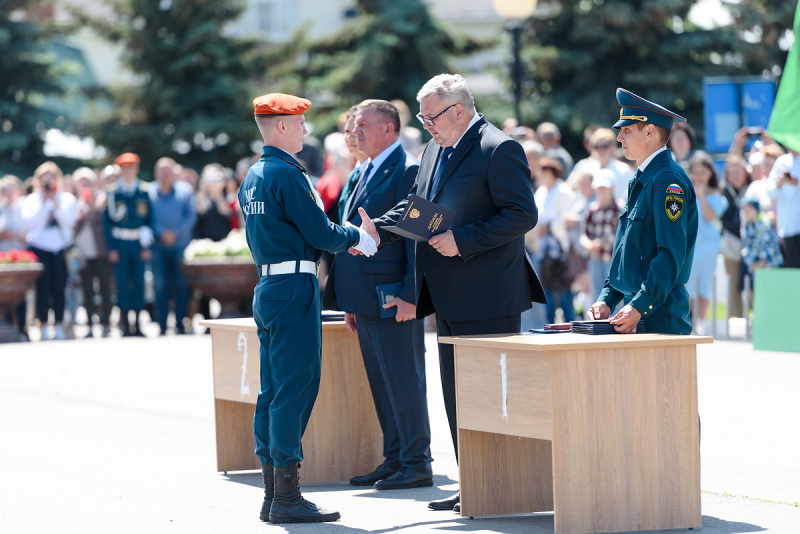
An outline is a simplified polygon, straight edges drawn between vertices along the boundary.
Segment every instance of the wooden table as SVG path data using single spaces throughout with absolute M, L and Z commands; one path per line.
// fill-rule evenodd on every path
M 302 441 L 304 456 L 301 473 L 303 483 L 348 481 L 351 477 L 370 472 L 384 460 L 382 453 L 382 436 L 360 351 L 357 335 L 349 330 L 343 321 L 322 323 L 322 370 L 319 393 Z M 252 423 L 260 382 L 259 343 L 254 319 L 203 320 L 200 325 L 210 327 L 212 342 L 217 451 L 217 469 L 222 472 L 260 469 L 260 463 L 255 455 Z
M 475 516 L 554 511 L 556 533 L 564 534 L 701 527 L 699 433 L 697 398 L 696 344 L 713 342 L 710 337 L 651 334 L 594 336 L 574 333 L 443 337 L 438 341 L 455 345 L 461 511 L 461 516 Z

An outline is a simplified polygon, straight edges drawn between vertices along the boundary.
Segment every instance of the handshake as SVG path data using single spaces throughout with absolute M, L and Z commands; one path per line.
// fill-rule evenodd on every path
M 358 208 L 358 212 L 362 219 L 362 223 L 359 229 L 360 239 L 357 245 L 348 250 L 353 255 L 363 254 L 368 257 L 374 255 L 377 251 L 377 247 L 380 241 L 375 225 L 368 216 L 366 212 L 363 208 Z M 353 226 L 348 221 L 345 226 Z

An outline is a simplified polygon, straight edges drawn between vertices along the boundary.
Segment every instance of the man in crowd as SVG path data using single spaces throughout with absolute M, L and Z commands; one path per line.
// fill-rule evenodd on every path
M 797 151 L 791 150 L 786 154 L 782 155 L 776 159 L 768 178 L 767 187 L 768 194 L 776 200 L 777 214 L 777 226 L 778 234 L 783 240 L 782 252 L 784 259 L 784 266 L 791 268 L 800 268 L 800 211 L 797 207 L 800 203 L 800 185 L 797 180 L 800 176 L 800 158 Z
M 561 161 L 563 169 L 562 176 L 567 176 L 571 173 L 574 163 L 573 158 L 561 144 L 561 134 L 557 125 L 551 122 L 542 122 L 537 128 L 536 132 L 537 138 L 547 152 L 550 157 L 555 157 Z
M 146 184 L 139 180 L 140 160 L 139 156 L 133 153 L 124 153 L 116 158 L 114 162 L 119 167 L 122 178 L 110 188 L 104 218 L 104 233 L 108 250 L 108 259 L 113 264 L 117 290 L 117 303 L 120 309 L 120 319 L 119 324 L 123 336 L 144 336 L 139 325 L 139 312 L 144 310 L 144 264 L 151 259 L 152 253 L 150 248 L 153 240 L 152 228 L 152 210 Z M 129 311 L 134 311 L 134 321 L 132 330 L 129 321 Z
M 156 306 L 156 317 L 162 335 L 166 334 L 170 299 L 174 302 L 175 327 L 178 334 L 186 334 L 184 322 L 186 317 L 189 293 L 188 283 L 181 267 L 184 251 L 191 239 L 194 226 L 197 220 L 193 192 L 190 185 L 177 179 L 180 168 L 173 159 L 164 157 L 158 160 L 155 165 L 154 172 L 156 183 L 150 186 L 149 195 L 153 210 L 153 230 L 155 235 L 152 264 L 155 288 Z
M 383 446 L 384 462 L 369 474 L 352 478 L 349 483 L 358 486 L 374 486 L 378 489 L 401 489 L 432 485 L 429 420 L 427 407 L 424 351 L 424 324 L 416 318 L 414 271 L 414 241 L 402 240 L 388 245 L 374 258 L 338 253 L 328 280 L 326 303 L 334 293 L 338 308 L 346 312 L 346 321 L 351 330 L 358 332 L 359 342 L 379 421 L 384 435 Z M 360 106 L 355 117 L 355 134 L 359 150 L 367 156 L 366 167 L 345 204 L 343 221 L 360 226 L 359 206 L 368 212 L 384 213 L 407 197 L 417 175 L 418 163 L 403 148 L 399 138 L 400 120 L 397 108 L 389 102 L 381 100 L 365 100 Z M 378 292 L 383 284 L 398 284 L 390 302 L 380 302 Z M 381 317 L 384 304 L 397 311 L 393 317 Z
M 277 523 L 336 521 L 340 516 L 339 512 L 322 509 L 302 498 L 299 487 L 298 467 L 303 458 L 301 441 L 319 390 L 321 367 L 321 314 L 317 268 L 323 250 L 338 252 L 353 247 L 370 256 L 376 251 L 376 243 L 365 231 L 355 227 L 344 228 L 330 222 L 324 212 L 322 203 L 305 170 L 292 155 L 301 151 L 305 133 L 304 114 L 312 102 L 295 96 L 273 93 L 254 99 L 256 122 L 264 141 L 261 159 L 253 165 L 241 185 L 238 196 L 245 219 L 246 239 L 261 277 L 255 289 L 253 312 L 260 344 L 260 384 L 254 419 L 255 452 L 261 463 L 265 492 L 260 519 Z
M 589 308 L 589 319 L 607 319 L 621 300 L 624 307 L 610 319 L 618 333 L 636 333 L 638 321 L 642 318 L 647 332 L 690 335 L 692 328 L 689 316 L 689 296 L 685 287 L 690 275 L 698 226 L 698 213 L 694 189 L 685 172 L 666 148 L 673 122 L 686 120 L 661 106 L 646 100 L 624 89 L 617 89 L 617 99 L 621 107 L 619 120 L 612 127 L 620 130 L 618 138 L 627 159 L 636 162 L 638 168 L 628 188 L 627 205 L 621 214 L 612 255 L 610 271 L 597 302 Z
M 416 180 L 411 192 L 457 212 L 449 230 L 416 244 L 415 274 L 417 319 L 436 313 L 437 335 L 442 336 L 520 332 L 521 312 L 531 307 L 531 301 L 545 303 L 541 285 L 525 253 L 524 236 L 538 221 L 530 181 L 530 173 L 522 146 L 485 120 L 475 109 L 473 98 L 462 76 L 443 73 L 426 82 L 417 94 L 421 112 L 417 116 L 432 137 L 423 154 Z M 458 450 L 455 393 L 454 350 L 452 345 L 439 343 L 441 381 L 446 411 L 456 454 Z M 407 198 L 374 222 L 383 247 L 400 237 L 383 228 L 395 225 L 407 204 Z M 429 508 L 437 510 L 460 510 L 460 494 L 429 503 Z M 364 225 L 374 232 L 369 222 Z

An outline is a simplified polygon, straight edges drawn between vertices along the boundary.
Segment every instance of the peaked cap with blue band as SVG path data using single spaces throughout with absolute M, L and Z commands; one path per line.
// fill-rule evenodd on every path
M 686 122 L 685 118 L 659 105 L 649 101 L 623 88 L 617 88 L 616 93 L 616 97 L 621 108 L 619 120 L 612 127 L 617 129 L 634 124 L 638 122 L 649 123 L 671 130 L 673 122 Z

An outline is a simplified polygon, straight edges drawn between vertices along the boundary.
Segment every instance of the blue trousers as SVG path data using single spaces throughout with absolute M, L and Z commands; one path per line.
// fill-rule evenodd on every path
M 550 323 L 555 322 L 555 314 L 557 307 L 561 308 L 564 314 L 564 321 L 569 322 L 575 320 L 574 302 L 573 304 L 574 297 L 569 289 L 557 290 L 555 291 L 544 289 L 544 293 L 547 300 L 546 308 L 547 318 Z
M 431 473 L 430 426 L 427 406 L 425 364 L 424 321 L 416 320 L 397 323 L 394 319 L 357 315 L 356 322 L 361 351 L 378 418 L 383 434 L 383 453 L 388 463 L 397 468 L 406 467 L 419 472 Z
M 173 301 L 176 325 L 180 326 L 186 316 L 187 310 L 189 289 L 185 274 L 181 268 L 184 250 L 182 248 L 164 247 L 155 246 L 153 250 L 152 265 L 154 280 L 156 304 L 156 319 L 162 331 L 166 331 L 167 318 L 169 311 L 169 300 Z
M 262 277 L 256 286 L 253 302 L 253 312 L 260 344 L 260 384 L 253 424 L 256 454 L 262 465 L 271 464 L 283 468 L 303 460 L 301 440 L 318 394 L 321 370 L 321 313 L 318 280 L 314 275 L 301 273 Z
M 120 309 L 140 311 L 144 309 L 144 262 L 140 259 L 141 247 L 137 241 L 122 241 L 119 246 L 119 260 L 114 266 L 114 271 L 117 288 L 117 304 Z

